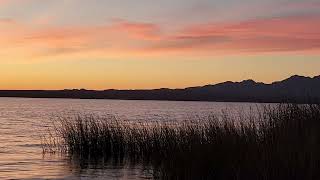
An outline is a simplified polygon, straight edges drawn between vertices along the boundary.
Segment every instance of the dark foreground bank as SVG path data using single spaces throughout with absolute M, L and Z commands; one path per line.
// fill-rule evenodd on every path
M 245 116 L 239 120 L 243 123 L 236 123 L 234 118 L 226 114 L 219 118 L 214 117 L 196 123 L 192 122 L 181 124 L 169 124 L 135 125 L 92 116 L 79 116 L 75 118 L 61 118 L 56 127 L 56 133 L 58 139 L 45 139 L 43 146 L 45 152 L 60 150 L 65 153 L 83 160 L 93 160 L 104 159 L 105 161 L 122 162 L 133 164 L 137 163 L 152 167 L 155 179 L 237 179 L 241 180 L 256 179 L 274 180 L 295 179 L 320 179 L 320 105 L 280 105 L 276 107 L 265 107 L 258 116 Z

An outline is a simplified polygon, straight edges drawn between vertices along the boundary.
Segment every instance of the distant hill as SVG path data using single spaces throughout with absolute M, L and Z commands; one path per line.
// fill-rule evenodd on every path
M 287 79 L 267 84 L 250 80 L 246 80 L 239 82 L 233 82 L 229 81 L 213 85 L 209 85 L 182 89 L 168 89 L 138 90 L 113 90 L 113 89 L 101 91 L 87 90 L 83 89 L 79 90 L 5 90 L 0 90 L 0 97 L 17 97 L 40 98 L 65 98 L 88 99 L 115 99 L 138 100 L 164 100 L 187 101 L 211 101 L 234 102 L 294 102 L 301 103 L 320 102 L 320 76 L 312 77 L 314 78 L 295 75 Z

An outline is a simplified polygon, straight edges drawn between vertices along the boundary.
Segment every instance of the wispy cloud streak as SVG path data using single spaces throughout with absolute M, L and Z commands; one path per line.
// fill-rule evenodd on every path
M 139 22 L 132 22 L 124 20 L 116 20 L 108 24 L 96 26 L 44 26 L 36 27 L 16 22 L 10 19 L 4 19 L 0 20 L 0 25 L 2 32 L 0 35 L 0 45 L 3 47 L 11 47 L 2 52 L 8 56 L 13 52 L 21 52 L 19 53 L 14 53 L 13 58 L 19 54 L 24 57 L 31 57 L 36 58 L 47 57 L 76 55 L 78 57 L 84 56 L 88 57 L 92 56 L 101 57 L 155 55 L 168 56 L 172 53 L 177 54 L 200 54 L 211 55 L 227 53 L 229 54 L 252 53 L 304 52 L 311 51 L 320 54 L 320 16 L 291 16 L 287 17 L 271 18 L 249 20 L 240 22 L 226 23 L 211 23 L 197 24 L 186 26 L 174 31 L 164 31 L 158 24 Z

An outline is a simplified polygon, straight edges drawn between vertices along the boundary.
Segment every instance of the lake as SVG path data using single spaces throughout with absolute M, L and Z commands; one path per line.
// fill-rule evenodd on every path
M 132 167 L 125 165 L 118 164 L 110 165 L 96 165 L 88 164 L 79 166 L 77 163 L 60 154 L 43 154 L 41 146 L 41 136 L 45 133 L 52 127 L 52 123 L 57 117 L 81 114 L 87 114 L 99 116 L 113 116 L 118 119 L 136 122 L 170 121 L 199 120 L 207 118 L 214 114 L 220 114 L 226 111 L 236 116 L 245 112 L 252 113 L 261 104 L 251 103 L 233 103 L 211 102 L 187 102 L 165 101 L 137 101 L 115 100 L 85 100 L 63 99 L 39 99 L 17 98 L 0 98 L 0 179 L 101 179 L 151 179 L 151 172 L 144 168 L 137 166 Z

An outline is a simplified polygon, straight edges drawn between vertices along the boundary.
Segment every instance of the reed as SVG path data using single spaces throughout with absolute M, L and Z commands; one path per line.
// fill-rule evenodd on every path
M 258 116 L 251 116 L 247 119 L 241 118 L 236 120 L 227 114 L 221 117 L 214 117 L 196 122 L 186 122 L 178 124 L 133 124 L 115 120 L 92 116 L 78 116 L 74 118 L 60 118 L 59 124 L 56 128 L 56 134 L 60 140 L 59 144 L 66 153 L 87 159 L 96 159 L 103 158 L 118 161 L 139 162 L 153 167 L 155 178 L 160 179 L 251 179 L 320 179 L 320 105 L 304 105 L 282 104 L 275 107 L 265 107 L 260 111 Z

